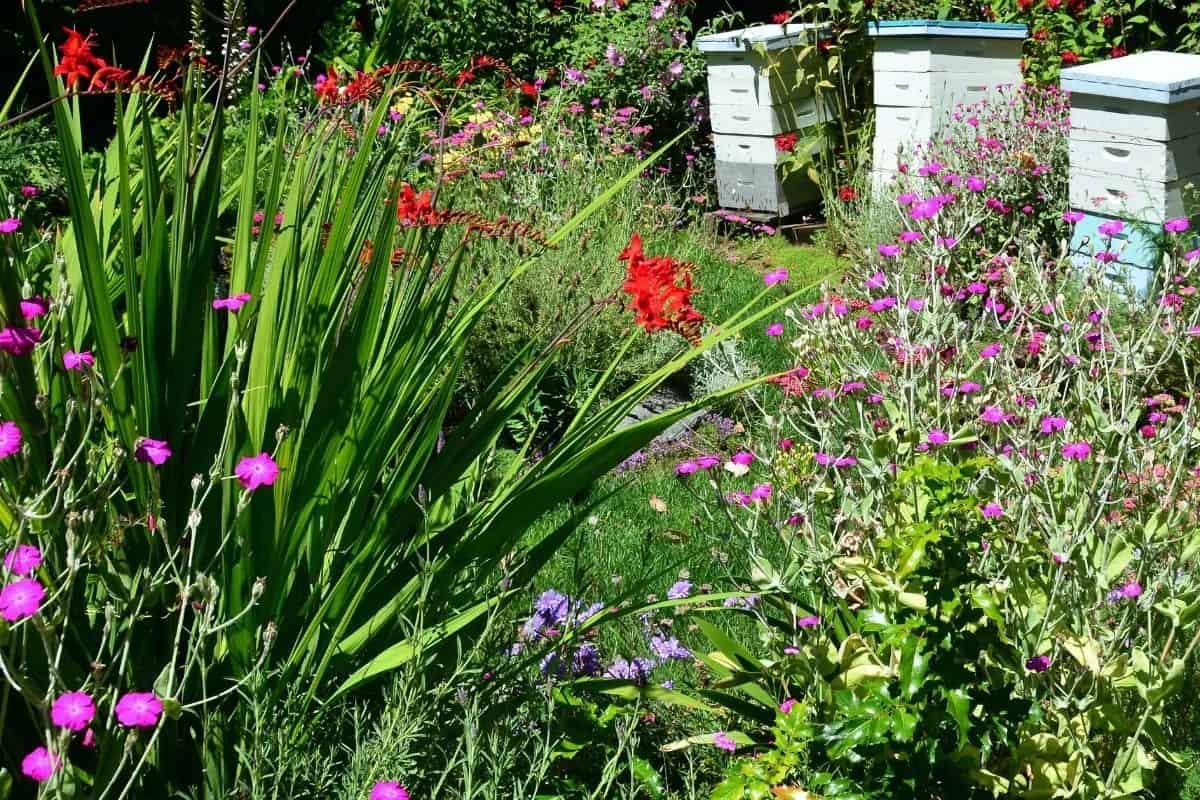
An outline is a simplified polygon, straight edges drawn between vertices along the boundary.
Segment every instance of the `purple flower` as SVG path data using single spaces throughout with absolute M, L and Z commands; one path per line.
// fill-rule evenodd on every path
M 656 634 L 650 638 L 649 646 L 654 655 L 663 661 L 672 660 L 686 660 L 692 658 L 692 652 L 681 644 L 676 637 L 667 637 L 661 634 Z
M 1051 664 L 1051 660 L 1048 656 L 1042 655 L 1032 657 L 1025 662 L 1025 667 L 1027 671 L 1038 673 L 1046 672 Z
M 21 227 L 22 222 L 19 218 L 10 217 L 0 221 L 0 234 L 11 234 L 16 232 Z
M 768 483 L 764 483 L 762 484 L 756 484 L 751 491 L 749 496 L 751 500 L 769 500 L 772 494 L 772 486 Z
M 1007 419 L 1007 415 L 1003 410 L 996 406 L 986 406 L 980 414 L 980 419 L 984 422 L 997 425 L 1004 423 Z
M 80 370 L 93 367 L 95 362 L 93 354 L 87 351 L 78 352 L 71 350 L 67 350 L 63 355 L 63 364 L 65 369 L 70 370 Z
M 1083 440 L 1064 444 L 1061 449 L 1063 459 L 1084 461 L 1091 455 L 1091 447 L 1089 443 Z
M 684 476 L 692 474 L 698 470 L 699 466 L 696 462 L 690 461 L 684 461 L 675 466 L 675 474 L 678 476 Z
M 894 244 L 879 244 L 877 249 L 880 255 L 889 258 L 897 257 L 901 251 L 901 246 Z
M 752 453 L 745 451 L 741 451 L 734 454 L 730 459 L 732 463 L 742 466 L 749 466 L 755 459 Z
M 926 304 L 926 300 L 919 298 L 910 298 L 906 303 L 907 308 L 914 312 L 919 312 L 923 310 Z
M 737 743 L 723 731 L 718 731 L 713 736 L 713 744 L 718 748 L 732 753 L 737 750 Z
M 894 296 L 889 296 L 872 301 L 869 305 L 870 311 L 874 313 L 880 313 L 895 307 L 897 301 Z
M 980 358 L 985 359 L 989 359 L 994 358 L 999 355 L 1002 350 L 1002 345 L 999 343 L 991 343 L 983 348 L 980 352 Z
M 680 580 L 673 584 L 668 590 L 667 595 L 668 599 L 675 600 L 684 599 L 690 596 L 692 585 L 689 580 Z
M 885 286 L 887 282 L 886 276 L 882 271 L 877 271 L 866 280 L 865 285 L 867 289 L 879 289 Z
M 1097 229 L 1100 234 L 1104 236 L 1111 237 L 1118 235 L 1124 230 L 1124 223 L 1120 220 L 1110 220 L 1110 221 L 1100 224 Z
M 1040 423 L 1040 430 L 1043 435 L 1050 435 L 1062 431 L 1068 425 L 1068 419 L 1061 416 L 1047 416 L 1042 419 Z
M 1166 221 L 1163 226 L 1165 231 L 1171 233 L 1181 233 L 1189 229 L 1189 221 L 1185 218 L 1174 218 Z
M 6 554 L 3 561 L 4 567 L 17 576 L 27 576 L 33 573 L 41 564 L 43 559 L 40 549 L 34 545 L 22 544 Z
M 945 431 L 938 429 L 933 429 L 928 433 L 927 438 L 928 444 L 936 446 L 946 444 L 949 440 L 949 436 Z
M 784 331 L 784 327 L 783 323 L 774 323 L 767 326 L 765 330 L 766 335 L 774 337 L 777 337 L 782 335 Z
M 802 629 L 819 626 L 822 617 L 813 615 L 801 618 L 796 621 L 796 627 Z
M 907 230 L 900 233 L 899 238 L 902 243 L 911 243 L 920 240 L 922 236 L 921 232 Z
M 166 441 L 147 438 L 142 438 L 135 449 L 135 459 L 141 463 L 149 463 L 159 467 L 173 454 Z
M 789 276 L 788 270 L 784 268 L 778 268 L 764 274 L 763 278 L 765 285 L 770 286 L 787 281 Z
M 648 681 L 650 674 L 656 665 L 653 660 L 642 658 L 637 658 L 627 661 L 623 658 L 616 658 L 605 673 L 605 677 L 631 681 L 640 686 L 645 685 Z
M 969 176 L 966 181 L 966 185 L 969 190 L 973 192 L 982 192 L 986 185 L 984 179 L 978 176 Z
M 237 313 L 244 305 L 252 300 L 252 295 L 245 293 L 234 296 L 212 301 L 212 308 L 216 310 L 226 310 L 232 313 Z
M 703 470 L 707 470 L 711 469 L 719 464 L 721 460 L 718 456 L 712 455 L 705 455 L 698 458 L 696 461 L 698 467 Z
M 982 517 L 993 519 L 1002 517 L 1004 515 L 1004 511 L 1002 507 L 998 502 L 990 501 L 981 508 Z

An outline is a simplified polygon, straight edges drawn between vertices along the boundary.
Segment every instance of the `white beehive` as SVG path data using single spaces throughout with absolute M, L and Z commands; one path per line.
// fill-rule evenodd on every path
M 1185 215 L 1182 187 L 1200 177 L 1200 55 L 1153 51 L 1062 70 L 1061 87 L 1070 93 L 1072 105 L 1070 143 L 1070 202 L 1077 210 L 1124 219 L 1160 223 L 1166 219 Z
M 985 99 L 999 85 L 1020 83 L 1021 48 L 1027 31 L 1024 25 L 926 20 L 900 20 L 871 23 L 868 30 L 874 40 L 873 70 L 876 125 L 873 153 L 874 185 L 887 185 L 900 162 L 907 160 L 918 146 L 925 144 L 956 104 L 970 104 Z
M 811 87 L 804 79 L 801 51 L 814 43 L 824 26 L 801 24 L 757 26 L 698 38 L 696 44 L 706 58 L 711 121 L 714 137 L 719 204 L 725 208 L 757 211 L 782 216 L 819 200 L 819 190 L 802 174 L 783 179 L 778 166 L 783 157 L 776 145 L 776 136 L 795 132 L 799 140 L 806 139 L 805 131 L 830 118 L 827 109 L 813 94 Z

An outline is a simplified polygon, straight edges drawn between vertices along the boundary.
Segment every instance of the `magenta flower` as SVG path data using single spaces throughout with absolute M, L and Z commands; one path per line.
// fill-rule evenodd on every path
M 1157 428 L 1152 424 L 1147 423 L 1141 426 L 1139 429 L 1140 434 L 1145 438 L 1154 438 L 1157 433 Z
M 1184 257 L 1190 261 L 1200 259 L 1200 249 L 1195 249 L 1185 253 Z
M 173 454 L 166 441 L 147 438 L 141 438 L 135 450 L 135 459 L 141 463 L 149 463 L 159 467 Z
M 410 800 L 409 793 L 405 787 L 394 781 L 382 781 L 374 784 L 368 800 Z
M 819 626 L 822 617 L 813 615 L 801 618 L 796 621 L 796 627 L 802 629 Z
M 1104 236 L 1111 237 L 1118 235 L 1124 230 L 1124 222 L 1120 220 L 1110 220 L 1110 221 L 1100 224 L 1097 229 L 1100 234 Z
M 723 731 L 718 731 L 713 736 L 713 744 L 718 748 L 727 751 L 731 753 L 737 750 L 737 743 Z
M 936 238 L 937 244 L 948 249 L 953 249 L 957 245 L 959 241 L 957 237 L 952 237 L 940 236 Z
M 1053 562 L 1056 564 L 1064 564 L 1067 560 L 1067 556 L 1062 553 L 1054 552 L 1052 554 Z
M 877 249 L 880 255 L 889 258 L 897 257 L 901 252 L 901 247 L 896 244 L 879 244 Z
M 936 446 L 946 444 L 950 438 L 945 431 L 938 429 L 933 429 L 928 433 L 927 438 L 928 444 Z
M 779 712 L 785 715 L 790 713 L 797 703 L 797 701 L 791 698 L 789 698 L 779 705 Z
M 833 457 L 826 453 L 818 451 L 813 453 L 813 458 L 816 463 L 821 466 L 830 466 L 834 461 Z
M 1007 419 L 1007 415 L 1003 410 L 996 406 L 986 406 L 980 414 L 980 419 L 984 422 L 991 424 L 1003 424 Z
M 27 576 L 33 573 L 42 563 L 42 554 L 39 548 L 33 545 L 23 544 L 6 554 L 3 562 L 5 567 L 13 574 L 20 576 Z
M 907 300 L 906 304 L 909 309 L 914 312 L 919 312 L 923 310 L 926 304 L 926 300 L 919 298 L 912 298 Z
M 749 466 L 756 459 L 752 453 L 745 451 L 741 451 L 734 454 L 730 459 L 732 463 L 742 466 Z
M 751 500 L 766 500 L 770 499 L 772 492 L 772 486 L 768 483 L 761 484 L 756 484 L 751 491 L 749 496 Z
M 252 295 L 245 293 L 234 296 L 212 301 L 212 308 L 216 310 L 226 310 L 232 313 L 237 313 L 244 305 L 252 300 Z
M 692 461 L 685 461 L 676 465 L 675 470 L 675 474 L 678 476 L 684 476 L 689 475 L 695 472 L 699 469 L 698 465 Z
M 1083 220 L 1085 215 L 1081 212 L 1072 210 L 1070 210 L 1063 212 L 1062 219 L 1066 222 L 1073 225 Z
M 38 196 L 41 190 L 37 187 L 32 185 L 23 185 L 20 190 L 23 197 L 27 199 L 31 199 Z
M 41 332 L 38 328 L 30 327 L 6 327 L 0 331 L 0 351 L 16 356 L 28 355 L 41 340 Z
M 788 438 L 784 438 L 779 441 L 778 445 L 778 449 L 782 451 L 786 452 L 791 450 L 794 444 L 792 439 Z
M 902 243 L 911 243 L 920 240 L 922 236 L 921 232 L 907 230 L 900 233 L 899 238 Z
M 774 323 L 766 327 L 765 332 L 767 336 L 777 337 L 782 335 L 784 331 L 784 327 L 783 323 Z
M 36 579 L 26 579 L 7 584 L 0 591 L 0 614 L 7 622 L 15 622 L 32 616 L 40 610 L 41 602 L 45 595 L 45 588 Z
M 115 714 L 120 724 L 126 727 L 133 727 L 150 728 L 156 726 L 163 712 L 163 706 L 161 700 L 152 692 L 132 692 L 124 695 L 118 700 L 114 708 Z
M 985 359 L 989 359 L 994 358 L 999 355 L 1002 350 L 1002 345 L 999 343 L 991 343 L 983 348 L 980 353 L 980 358 Z
M 77 732 L 85 729 L 95 716 L 95 707 L 92 697 L 84 692 L 69 692 L 58 696 L 51 707 L 51 720 L 54 725 Z
M 984 518 L 994 519 L 1002 517 L 1004 515 L 1004 511 L 1002 507 L 998 502 L 991 501 L 981 507 L 981 512 Z
M 1063 459 L 1084 461 L 1091 455 L 1091 447 L 1089 443 L 1085 441 L 1078 441 L 1064 444 L 1061 449 Z
M 1029 658 L 1024 665 L 1027 671 L 1038 673 L 1046 672 L 1051 664 L 1051 660 L 1048 656 L 1042 655 Z
M 1068 419 L 1061 416 L 1047 416 L 1042 419 L 1040 423 L 1040 430 L 1043 435 L 1050 435 L 1064 430 L 1068 423 Z
M 8 458 L 16 453 L 20 450 L 22 442 L 22 435 L 18 426 L 12 422 L 4 422 L 0 424 L 0 459 Z
M 235 469 L 235 474 L 244 489 L 253 491 L 262 486 L 270 486 L 274 484 L 279 474 L 279 467 L 268 453 L 264 452 L 256 456 L 242 458 Z
M 22 315 L 25 320 L 32 320 L 45 315 L 49 310 L 49 302 L 40 296 L 30 297 L 32 298 L 21 299 L 20 304 Z
M 876 271 L 864 282 L 867 289 L 871 290 L 883 288 L 887 282 L 887 276 L 881 271 Z
M 958 388 L 958 391 L 965 394 L 970 394 L 978 392 L 982 389 L 982 386 L 978 383 L 970 381 L 963 381 Z
M 22 759 L 22 773 L 36 782 L 42 783 L 50 779 L 52 775 L 62 767 L 62 762 L 59 757 L 51 753 L 44 747 L 38 747 Z
M 721 460 L 718 456 L 712 455 L 707 455 L 699 457 L 696 461 L 696 464 L 700 469 L 707 470 L 711 469 L 719 464 Z
M 872 313 L 880 313 L 896 306 L 898 300 L 893 296 L 888 296 L 874 300 L 869 304 L 869 308 Z
M 854 466 L 858 463 L 856 458 L 852 456 L 845 456 L 835 459 L 834 466 L 838 468 L 845 468 Z
M 1164 230 L 1169 233 L 1181 233 L 1189 229 L 1189 221 L 1185 218 L 1174 218 L 1166 221 L 1163 226 Z
M 984 179 L 978 176 L 969 176 L 966 181 L 966 185 L 969 190 L 973 192 L 982 192 L 986 185 Z
M 769 271 L 764 274 L 763 278 L 765 285 L 770 286 L 778 284 L 787 281 L 789 276 L 788 270 L 784 268 L 779 268 L 774 270 Z
M 80 370 L 93 367 L 95 362 L 93 354 L 88 351 L 77 352 L 72 350 L 67 350 L 63 356 L 63 364 L 65 369 L 70 370 Z
M 20 219 L 10 217 L 0 221 L 0 234 L 11 234 L 16 232 L 20 228 L 22 223 Z

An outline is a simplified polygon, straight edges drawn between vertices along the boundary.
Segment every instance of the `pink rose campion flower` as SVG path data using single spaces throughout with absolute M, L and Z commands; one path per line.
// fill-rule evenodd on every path
M 15 575 L 22 576 L 27 576 L 33 573 L 42 563 L 42 554 L 39 548 L 33 545 L 23 544 L 6 554 L 3 562 L 5 568 Z
M 80 370 L 94 367 L 95 362 L 94 355 L 88 351 L 77 352 L 72 350 L 67 350 L 63 356 L 63 364 L 65 369 L 70 370 Z
M 980 353 L 980 357 L 984 359 L 989 359 L 994 358 L 999 355 L 1002 350 L 1002 345 L 999 343 L 992 343 L 983 348 Z
M 718 465 L 721 461 L 720 457 L 713 455 L 706 455 L 698 458 L 695 462 L 700 469 L 709 470 Z
M 698 463 L 691 461 L 685 461 L 676 465 L 675 470 L 675 474 L 678 476 L 685 476 L 695 473 L 699 468 Z
M 41 603 L 45 595 L 45 590 L 41 583 L 34 579 L 26 579 L 7 584 L 0 591 L 0 617 L 9 622 L 15 622 L 32 616 L 40 611 Z
M 1027 671 L 1041 673 L 1046 671 L 1051 666 L 1051 660 L 1048 656 L 1042 655 L 1029 658 L 1024 665 Z
M 765 332 L 767 336 L 778 337 L 782 335 L 784 331 L 784 327 L 783 323 L 774 323 L 766 327 Z
M 808 616 L 798 619 L 796 623 L 796 627 L 802 629 L 819 626 L 822 617 L 814 615 L 812 616 Z
M 756 459 L 752 453 L 745 451 L 741 451 L 734 454 L 730 459 L 732 463 L 742 466 L 749 466 Z
M 791 698 L 788 698 L 780 704 L 779 709 L 780 713 L 785 714 L 789 714 L 797 704 L 797 701 Z
M 787 281 L 789 276 L 788 270 L 784 268 L 779 268 L 763 274 L 764 285 L 771 286 Z
M 135 459 L 141 463 L 149 463 L 157 466 L 161 466 L 173 454 L 166 441 L 147 438 L 142 438 L 135 449 Z
M 0 234 L 11 234 L 16 232 L 21 227 L 22 223 L 20 219 L 10 217 L 0 221 Z
M 241 459 L 235 469 L 235 474 L 244 489 L 253 491 L 263 486 L 270 486 L 274 484 L 279 475 L 279 467 L 268 453 L 264 452 L 258 455 Z
M 252 295 L 244 293 L 234 296 L 212 301 L 212 308 L 216 310 L 226 310 L 232 313 L 237 313 L 244 305 L 252 300 Z
M 718 731 L 713 736 L 713 744 L 718 748 L 727 751 L 731 753 L 737 751 L 737 745 L 735 741 L 723 731 Z
M 1097 229 L 1102 236 L 1112 237 L 1118 235 L 1124 231 L 1124 222 L 1120 220 L 1110 220 L 1110 221 L 1100 224 Z
M 1052 554 L 1053 562 L 1056 564 L 1064 564 L 1067 560 L 1067 556 L 1062 553 L 1056 552 Z
M 1143 588 L 1137 580 L 1131 580 L 1118 589 L 1120 597 L 1126 599 L 1134 599 L 1141 596 L 1143 592 Z
M 984 422 L 991 424 L 1003 424 L 1007 419 L 1007 415 L 1003 410 L 996 406 L 986 406 L 980 414 L 980 419 Z
M 896 244 L 888 244 L 879 244 L 877 249 L 880 255 L 889 258 L 896 258 L 901 252 L 901 247 Z
M 16 356 L 28 355 L 41 340 L 41 330 L 33 327 L 6 327 L 0 331 L 0 351 Z
M 902 243 L 911 243 L 919 240 L 923 237 L 920 231 L 911 231 L 907 230 L 900 233 L 899 238 Z
M 1075 224 L 1083 220 L 1085 215 L 1081 212 L 1072 210 L 1070 210 L 1063 212 L 1062 219 L 1069 224 Z
M 1164 230 L 1169 233 L 1176 233 L 1174 234 L 1185 232 L 1189 227 L 1189 221 L 1185 218 L 1174 218 L 1166 221 L 1163 226 Z
M 981 512 L 984 517 L 992 519 L 1003 517 L 1004 513 L 1002 506 L 998 502 L 990 501 L 982 507 Z
M 114 711 L 119 723 L 126 727 L 133 727 L 150 728 L 156 726 L 163 712 L 162 701 L 152 692 L 132 692 L 124 695 L 117 701 Z
M 54 725 L 77 732 L 85 729 L 95 716 L 96 709 L 92 697 L 84 692 L 69 692 L 58 696 L 51 707 L 51 720 Z
M 887 278 L 884 272 L 878 271 L 869 277 L 865 282 L 866 288 L 871 290 L 883 288 L 887 282 Z
M 1043 435 L 1050 435 L 1064 430 L 1068 423 L 1067 418 L 1060 416 L 1047 416 L 1042 419 L 1040 423 L 1040 430 Z
M 1082 461 L 1087 459 L 1091 453 L 1091 447 L 1089 443 L 1085 441 L 1078 441 L 1064 444 L 1061 450 L 1063 458 L 1069 460 L 1077 460 Z
M 919 298 L 912 298 L 906 301 L 906 307 L 913 312 L 919 312 L 923 310 L 926 304 L 926 300 Z
M 380 781 L 375 784 L 372 789 L 370 795 L 369 800 L 410 800 L 410 795 L 405 787 L 394 781 Z
M 45 315 L 49 310 L 49 302 L 45 299 L 39 296 L 23 299 L 19 303 L 24 320 L 32 320 Z
M 10 421 L 0 423 L 0 459 L 8 458 L 15 454 L 20 450 L 22 442 L 22 435 L 18 426 L 14 423 Z
M 938 429 L 932 429 L 927 436 L 927 442 L 931 445 L 937 446 L 946 444 L 950 438 L 945 431 Z
M 39 783 L 49 780 L 55 772 L 61 769 L 62 765 L 61 758 L 51 753 L 44 747 L 38 747 L 22 759 L 22 774 Z
M 29 199 L 36 197 L 40 194 L 40 190 L 38 187 L 31 185 L 23 185 L 21 188 L 21 193 L 24 198 Z

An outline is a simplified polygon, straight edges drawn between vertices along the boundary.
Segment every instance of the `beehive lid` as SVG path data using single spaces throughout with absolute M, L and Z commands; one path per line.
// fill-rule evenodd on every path
M 1061 87 L 1068 92 L 1164 104 L 1176 103 L 1200 97 L 1200 55 L 1159 51 L 1148 51 L 1142 53 L 1061 70 Z
M 695 45 L 701 52 L 712 53 L 748 52 L 758 48 L 764 48 L 769 51 L 789 48 L 811 43 L 815 32 L 828 30 L 829 24 L 796 23 L 781 25 L 777 24 L 756 26 L 698 37 Z
M 916 20 L 887 20 L 868 23 L 868 32 L 873 37 L 910 37 L 914 36 L 929 37 L 933 36 L 984 39 L 1024 39 L 1027 34 L 1027 27 L 1021 24 L 914 19 Z

